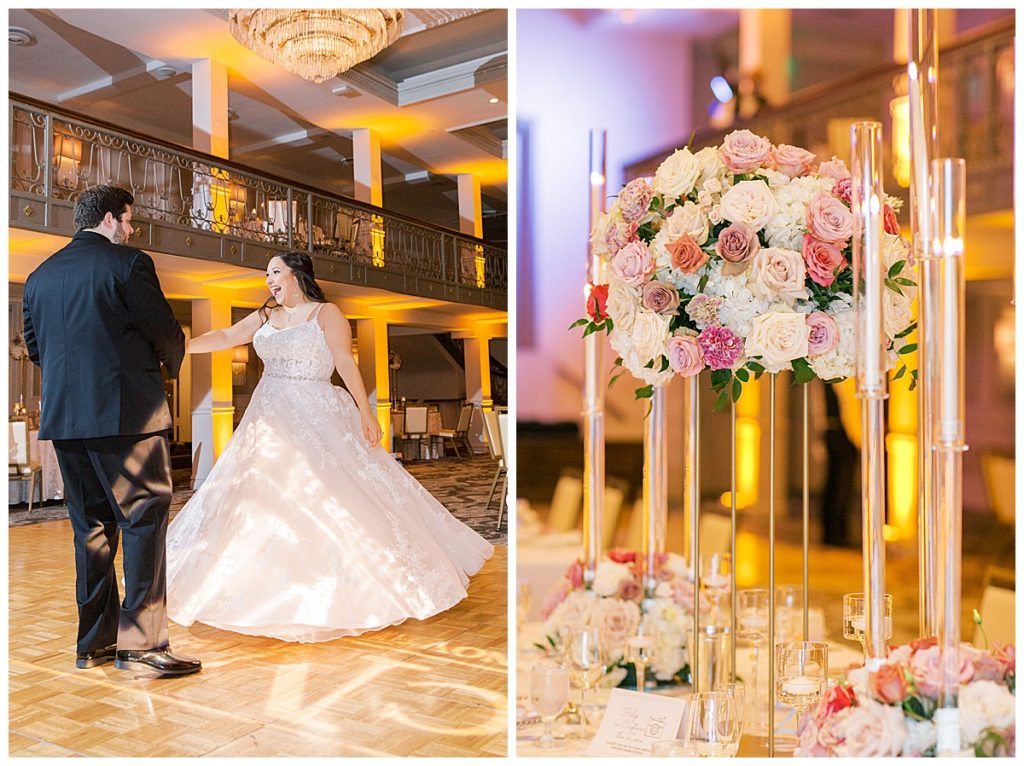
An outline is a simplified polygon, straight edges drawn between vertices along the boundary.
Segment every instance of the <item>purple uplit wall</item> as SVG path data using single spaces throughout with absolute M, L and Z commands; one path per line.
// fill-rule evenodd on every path
M 517 352 L 518 420 L 543 422 L 572 421 L 580 418 L 583 358 L 580 330 L 568 331 L 568 326 L 583 314 L 583 293 L 588 225 L 589 174 L 588 135 L 590 128 L 608 129 L 608 194 L 615 195 L 622 184 L 622 166 L 689 135 L 695 126 L 692 115 L 690 44 L 683 32 L 652 29 L 652 24 L 629 24 L 595 11 L 517 11 L 517 109 L 521 149 L 520 181 L 524 183 L 519 199 L 517 322 L 521 330 Z M 612 441 L 640 438 L 643 406 L 634 403 L 631 381 L 624 379 L 609 391 L 606 422 L 607 438 Z M 606 353 L 609 368 L 615 355 Z

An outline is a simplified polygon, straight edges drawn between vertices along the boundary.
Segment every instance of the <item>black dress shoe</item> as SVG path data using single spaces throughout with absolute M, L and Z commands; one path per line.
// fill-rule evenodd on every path
M 197 659 L 176 655 L 167 647 L 162 649 L 142 650 L 120 650 L 116 651 L 115 667 L 119 669 L 140 671 L 144 674 L 152 677 L 179 676 L 195 673 L 201 670 L 201 662 Z
M 115 660 L 116 652 L 116 644 L 114 644 L 102 649 L 84 653 L 78 653 L 76 660 L 76 667 L 80 669 L 86 669 L 102 665 Z

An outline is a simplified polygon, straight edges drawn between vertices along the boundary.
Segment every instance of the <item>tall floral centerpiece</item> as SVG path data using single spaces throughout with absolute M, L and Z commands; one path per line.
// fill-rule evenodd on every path
M 741 396 L 742 384 L 764 372 L 794 371 L 794 382 L 841 380 L 855 373 L 852 249 L 851 177 L 846 165 L 837 158 L 818 163 L 815 155 L 797 146 L 777 145 L 744 129 L 727 134 L 721 146 L 704 148 L 694 154 L 687 147 L 674 152 L 658 168 L 653 178 L 639 178 L 628 183 L 591 232 L 591 245 L 608 263 L 608 284 L 590 286 L 586 317 L 573 325 L 586 325 L 585 333 L 605 330 L 621 366 L 645 383 L 636 396 L 646 398 L 675 375 L 691 377 L 709 368 L 713 387 L 719 393 L 716 409 Z M 916 347 L 901 340 L 913 330 L 911 307 L 915 292 L 909 243 L 901 236 L 896 214 L 902 200 L 887 196 L 884 207 L 887 278 L 885 332 L 890 342 L 890 364 Z M 895 377 L 903 377 L 908 369 L 903 365 Z

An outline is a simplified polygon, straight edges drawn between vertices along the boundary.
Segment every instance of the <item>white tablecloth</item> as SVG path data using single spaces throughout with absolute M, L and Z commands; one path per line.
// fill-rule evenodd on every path
M 50 441 L 38 441 L 38 430 L 31 430 L 29 434 L 32 456 L 41 463 L 42 489 L 43 500 L 64 499 L 64 487 L 53 445 Z M 28 501 L 29 482 L 25 480 L 9 481 L 9 505 Z

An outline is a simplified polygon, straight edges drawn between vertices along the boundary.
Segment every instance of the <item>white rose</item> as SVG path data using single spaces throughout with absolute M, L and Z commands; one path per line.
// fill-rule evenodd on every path
M 800 251 L 772 247 L 760 249 L 751 260 L 750 273 L 751 290 L 755 296 L 767 300 L 781 299 L 791 306 L 795 300 L 807 299 L 808 295 L 805 283 L 806 275 L 806 266 Z
M 689 571 L 684 557 L 678 554 L 669 552 L 666 561 L 662 567 L 675 575 L 680 576 L 685 576 Z
M 912 304 L 915 288 L 900 285 L 903 295 L 885 286 L 883 292 L 884 331 L 891 338 L 906 329 L 913 319 Z M 895 340 L 897 350 L 908 341 L 905 339 Z
M 609 560 L 599 562 L 596 568 L 592 588 L 594 593 L 604 597 L 609 597 L 617 593 L 620 584 L 623 579 L 632 577 L 632 573 L 628 566 Z
M 702 185 L 707 183 L 710 179 L 716 179 L 720 181 L 725 177 L 727 170 L 719 155 L 716 147 L 705 147 L 698 151 L 694 156 L 701 166 L 701 175 L 699 180 Z
M 593 624 L 602 629 L 608 653 L 606 662 L 615 663 L 622 659 L 624 645 L 626 638 L 634 633 L 640 620 L 640 611 L 637 604 L 616 598 L 605 598 L 598 601 L 593 611 Z
M 906 737 L 901 753 L 902 757 L 921 757 L 924 752 L 936 744 L 936 727 L 932 721 L 918 721 L 908 718 L 905 723 L 906 731 Z
M 722 218 L 734 223 L 739 222 L 747 224 L 756 232 L 763 228 L 778 213 L 778 206 L 768 185 L 758 180 L 739 182 L 723 194 L 720 200 L 720 213 Z
M 667 642 L 659 641 L 650 665 L 650 669 L 658 680 L 669 681 L 683 668 L 687 661 L 687 655 L 684 648 Z
M 654 186 L 655 192 L 663 194 L 667 201 L 689 194 L 693 189 L 702 170 L 702 165 L 686 147 L 675 151 L 658 167 L 655 175 Z
M 807 356 L 809 331 L 804 314 L 793 312 L 788 306 L 778 305 L 769 313 L 756 317 L 753 321 L 750 335 L 746 338 L 745 353 L 749 356 L 760 356 L 762 364 L 768 372 L 778 372 L 789 367 L 789 361 Z
M 666 581 L 662 581 L 657 586 L 655 590 L 655 596 L 661 598 L 672 598 L 673 590 L 671 583 Z
M 887 270 L 891 268 L 897 261 L 905 261 L 904 265 L 900 272 L 901 274 L 906 271 L 912 271 L 909 266 L 910 248 L 910 243 L 901 236 L 885 233 L 883 236 L 883 259 Z
M 641 359 L 637 353 L 631 333 L 619 329 L 616 325 L 608 336 L 610 347 L 622 358 L 622 366 L 638 379 L 649 385 L 660 386 L 672 379 L 675 374 L 669 366 L 664 372 L 643 366 L 650 360 L 649 356 Z
M 606 306 L 606 310 L 613 321 L 613 327 L 627 333 L 632 329 L 637 308 L 641 300 L 640 291 L 636 288 L 629 287 L 617 279 L 609 277 L 609 294 Z
M 688 201 L 684 205 L 676 207 L 671 215 L 666 219 L 663 227 L 659 234 L 665 233 L 667 242 L 673 242 L 685 234 L 690 236 L 698 245 L 703 245 L 707 240 L 709 233 L 709 221 L 697 204 Z M 656 260 L 660 266 L 660 260 L 656 254 Z M 652 241 L 652 253 L 654 248 Z
M 599 213 L 590 237 L 591 250 L 593 254 L 601 258 L 606 259 L 612 254 L 606 242 L 606 237 L 612 217 L 609 213 Z
M 643 308 L 639 308 L 636 313 L 631 333 L 637 356 L 645 362 L 664 354 L 669 336 L 669 325 L 671 318 Z
M 590 623 L 593 607 L 596 600 L 591 593 L 582 590 L 578 590 L 570 593 L 553 611 L 545 623 L 545 634 L 558 637 L 565 630 L 572 627 L 580 627 Z
M 849 716 L 843 721 L 842 731 L 845 735 L 843 740 L 834 746 L 835 755 L 843 757 L 892 757 L 898 755 L 902 750 L 906 735 L 902 708 L 881 704 L 869 698 L 861 697 L 858 706 L 850 708 Z
M 1006 686 L 990 680 L 981 680 L 961 686 L 958 698 L 958 706 L 960 713 L 960 731 L 962 744 L 967 745 L 976 743 L 984 730 L 989 728 L 1002 729 L 1010 727 L 1015 722 L 1015 698 Z

